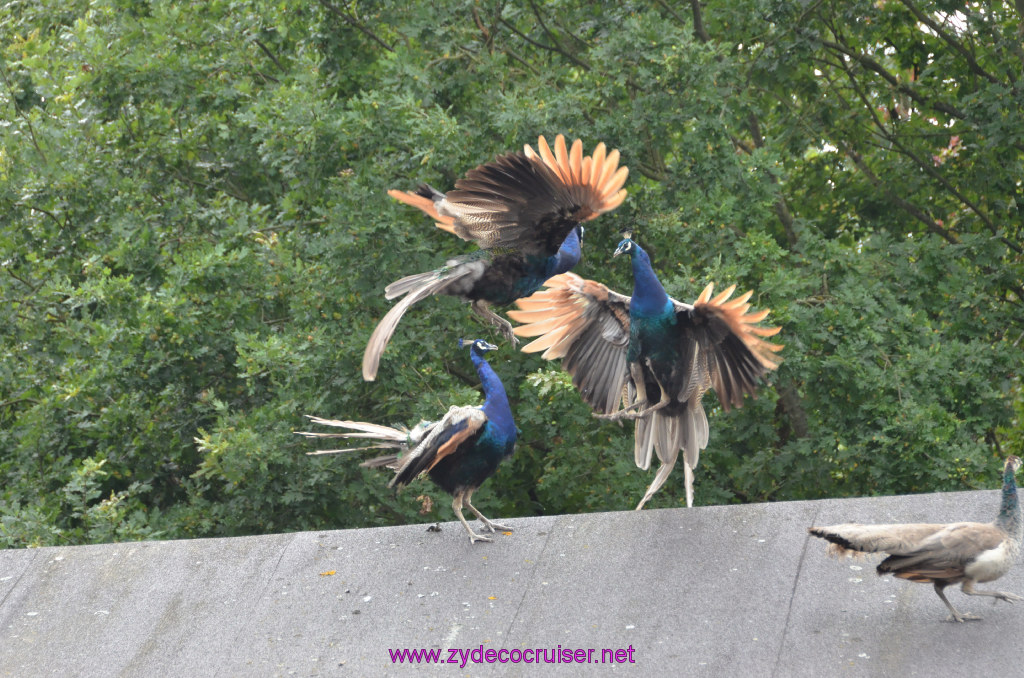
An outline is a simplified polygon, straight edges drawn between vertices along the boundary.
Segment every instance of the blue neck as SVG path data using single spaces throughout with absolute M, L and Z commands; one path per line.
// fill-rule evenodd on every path
M 510 405 L 503 385 L 500 379 L 480 352 L 474 346 L 470 352 L 472 361 L 481 380 L 485 398 L 484 404 L 481 409 L 488 415 L 488 419 L 492 421 L 502 421 L 506 420 L 511 424 L 512 416 Z
M 574 266 L 580 262 L 582 255 L 582 244 L 580 236 L 580 227 L 576 225 L 566 237 L 555 256 L 549 258 L 546 274 L 549 277 L 570 271 Z
M 1008 464 L 1004 472 L 1001 508 L 996 522 L 1008 532 L 1019 534 L 1024 528 L 1014 475 L 1014 469 L 1012 464 Z
M 630 304 L 630 314 L 644 316 L 658 316 L 666 314 L 673 309 L 673 305 L 665 290 L 652 269 L 649 257 L 644 250 L 634 243 L 630 251 L 634 278 L 634 286 L 632 298 Z

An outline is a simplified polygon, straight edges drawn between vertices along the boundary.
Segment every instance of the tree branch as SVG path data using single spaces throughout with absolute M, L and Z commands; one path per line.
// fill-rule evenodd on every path
M 280 71 L 284 72 L 285 70 L 277 58 L 263 42 L 257 38 L 253 37 L 253 42 L 263 51 L 266 56 L 272 60 L 275 65 Z
M 923 12 L 909 0 L 900 0 L 914 15 L 919 21 L 927 26 L 933 31 L 955 51 L 963 57 L 972 71 L 993 83 L 1000 84 L 998 78 L 984 70 L 977 62 L 969 51 L 942 28 L 940 24 L 931 17 Z
M 539 48 L 556 53 L 560 54 L 582 68 L 587 71 L 591 71 L 591 66 L 559 46 L 554 46 L 546 45 L 529 37 L 520 31 L 506 19 L 502 18 L 500 22 L 514 33 L 531 44 Z
M 693 14 L 694 24 L 694 35 L 703 43 L 708 43 L 711 39 L 704 25 L 700 0 L 690 0 L 691 9 Z
M 959 239 L 950 231 L 942 227 L 923 210 L 890 190 L 889 185 L 881 180 L 867 165 L 859 153 L 844 141 L 839 141 L 841 147 L 844 152 L 875 187 L 881 189 L 889 199 L 922 223 L 932 232 L 939 235 L 952 244 L 959 244 Z
M 923 106 L 929 107 L 958 119 L 969 120 L 969 116 L 959 109 L 944 102 L 938 101 L 930 101 L 924 98 L 913 88 L 902 82 L 877 61 L 868 55 L 863 54 L 847 45 L 827 40 L 820 39 L 822 46 L 845 55 L 859 63 L 863 66 L 879 75 L 897 91 L 909 97 Z
M 357 29 L 390 52 L 394 52 L 394 48 L 364 25 L 355 15 L 346 14 L 326 0 L 320 0 L 321 5 L 349 25 Z
M 935 180 L 949 193 L 976 214 L 994 236 L 999 237 L 998 229 L 988 216 L 975 203 L 962 193 L 929 163 L 922 159 L 911 149 L 906 146 L 895 132 L 885 125 L 883 121 L 879 118 L 866 93 L 850 69 L 843 62 L 842 67 L 849 79 L 851 87 L 857 95 L 865 109 L 871 114 L 871 118 L 878 133 L 891 144 L 892 148 L 914 162 L 918 167 Z M 1022 248 L 1004 237 L 1000 238 L 1008 247 L 1021 254 Z

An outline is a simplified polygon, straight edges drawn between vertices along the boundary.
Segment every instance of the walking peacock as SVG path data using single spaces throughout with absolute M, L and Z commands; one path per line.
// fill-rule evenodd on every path
M 581 259 L 582 223 L 617 207 L 625 198 L 624 184 L 629 169 L 618 166 L 619 151 L 606 152 L 605 144 L 599 143 L 592 156 L 582 156 L 582 142 L 577 139 L 567 151 L 563 135 L 556 136 L 553 153 L 543 136 L 538 139 L 538 153 L 527 144 L 522 151 L 499 156 L 492 162 L 477 167 L 455 183 L 455 189 L 444 195 L 424 183 L 413 193 L 388 191 L 393 198 L 419 208 L 437 221 L 437 226 L 479 245 L 479 251 L 449 259 L 442 268 L 402 278 L 385 287 L 386 299 L 402 298 L 380 321 L 368 341 L 363 360 L 363 379 L 374 381 L 382 354 L 403 314 L 415 303 L 434 294 L 452 295 L 471 302 L 474 312 L 501 328 L 507 339 L 515 342 L 510 323 L 489 310 L 488 303 L 505 305 L 535 292 L 550 277 L 570 270 Z
M 426 473 L 441 488 L 453 496 L 452 508 L 468 532 L 471 543 L 478 541 L 491 541 L 491 537 L 475 534 L 462 514 L 463 505 L 470 509 L 488 531 L 511 531 L 512 528 L 493 523 L 471 504 L 471 497 L 484 481 L 493 474 L 504 459 L 512 455 L 517 435 L 517 430 L 503 384 L 484 357 L 485 352 L 496 350 L 496 346 L 482 340 L 467 342 L 459 339 L 459 347 L 469 346 L 472 361 L 481 380 L 485 400 L 481 407 L 451 407 L 445 416 L 437 422 L 421 422 L 411 430 L 360 422 L 331 420 L 309 416 L 312 423 L 347 429 L 353 432 L 339 433 L 299 432 L 303 436 L 319 438 L 359 438 L 375 440 L 374 444 L 363 447 L 313 452 L 308 454 L 330 454 L 366 449 L 389 448 L 397 449 L 398 453 L 379 457 L 363 462 L 364 467 L 387 467 L 395 470 L 395 476 L 388 482 L 388 487 L 402 488 L 422 473 Z
M 961 589 L 966 595 L 986 596 L 1012 603 L 1024 599 L 1016 594 L 998 591 L 978 591 L 973 588 L 975 584 L 993 581 L 1006 574 L 1019 555 L 1024 534 L 1024 525 L 1014 475 L 1021 465 L 1021 459 L 1010 455 L 1004 464 L 1001 506 L 996 519 L 990 523 L 965 522 L 949 524 L 912 524 L 866 525 L 851 523 L 826 527 L 809 527 L 809 533 L 830 541 L 829 552 L 835 556 L 883 552 L 889 555 L 876 568 L 878 575 L 891 573 L 897 577 L 920 583 L 932 583 L 935 591 L 951 613 L 947 621 L 959 622 L 981 619 L 973 614 L 958 612 L 944 594 L 945 587 L 961 583 Z
M 708 440 L 708 424 L 701 400 L 704 392 L 713 387 L 724 409 L 741 406 L 744 394 L 755 395 L 757 380 L 778 365 L 775 353 L 783 347 L 760 339 L 778 334 L 779 328 L 755 326 L 769 314 L 767 310 L 748 315 L 750 292 L 729 302 L 734 286 L 711 299 L 712 285 L 708 285 L 692 306 L 669 297 L 652 269 L 648 255 L 627 235 L 614 252 L 630 254 L 635 281 L 632 298 L 616 293 L 600 283 L 567 273 L 548 280 L 546 289 L 516 303 L 521 310 L 508 312 L 509 317 L 524 324 L 513 331 L 521 337 L 541 337 L 522 348 L 527 352 L 545 350 L 544 359 L 560 358 L 582 397 L 603 418 L 613 420 L 636 419 L 634 457 L 638 468 L 649 469 L 653 451 L 662 462 L 657 475 L 637 507 L 638 511 L 666 481 L 683 449 L 687 506 L 692 506 L 693 471 Z

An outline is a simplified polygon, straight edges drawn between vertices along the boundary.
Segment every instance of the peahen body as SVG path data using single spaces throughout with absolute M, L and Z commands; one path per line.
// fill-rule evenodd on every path
M 747 314 L 750 293 L 729 302 L 733 287 L 712 299 L 710 284 L 692 306 L 669 298 L 653 270 L 647 253 L 628 237 L 620 243 L 614 254 L 630 253 L 634 277 L 633 297 L 623 296 L 594 281 L 568 273 L 547 281 L 548 289 L 516 302 L 521 310 L 508 312 L 510 318 L 524 324 L 513 331 L 521 337 L 541 337 L 522 348 L 528 352 L 543 350 L 545 359 L 560 358 L 584 400 L 605 419 L 636 419 L 634 456 L 637 467 L 648 469 L 654 452 L 662 462 L 657 475 L 637 507 L 638 511 L 665 482 L 677 461 L 679 451 L 683 450 L 687 506 L 692 505 L 693 470 L 709 438 L 708 424 L 701 402 L 704 392 L 713 387 L 723 407 L 741 406 L 744 393 L 754 395 L 759 378 L 778 365 L 774 353 L 783 347 L 760 339 L 777 333 L 780 329 L 755 326 L 769 311 Z
M 385 287 L 386 299 L 402 298 L 380 321 L 368 341 L 363 360 L 363 376 L 368 382 L 375 379 L 381 357 L 400 319 L 414 303 L 438 293 L 471 301 L 474 312 L 501 328 L 507 338 L 514 341 L 510 324 L 489 310 L 488 304 L 506 305 L 537 290 L 551 276 L 568 271 L 581 260 L 582 223 L 617 207 L 625 197 L 623 186 L 629 169 L 618 166 L 619 151 L 606 152 L 604 143 L 598 145 L 592 156 L 582 156 L 582 143 L 577 139 L 568 151 L 563 136 L 558 134 L 552 151 L 542 135 L 539 139 L 537 153 L 527 144 L 522 152 L 505 154 L 470 171 L 446 195 L 424 184 L 413 193 L 390 190 L 391 197 L 418 208 L 436 220 L 438 226 L 478 245 L 481 250 L 447 260 L 442 268 L 403 278 Z
M 1022 462 L 1017 456 L 1009 456 L 1004 465 L 1001 504 L 997 518 L 991 523 L 966 522 L 947 524 L 911 524 L 867 525 L 851 523 L 826 527 L 809 527 L 809 533 L 830 541 L 830 553 L 837 556 L 861 553 L 885 553 L 889 555 L 876 568 L 879 575 L 890 573 L 897 577 L 920 583 L 930 583 L 951 614 L 947 621 L 961 622 L 980 618 L 971 614 L 958 612 L 944 594 L 945 587 L 959 583 L 964 594 L 990 597 L 1008 602 L 1024 600 L 1021 596 L 1006 592 L 975 590 L 973 585 L 996 580 L 1007 573 L 1020 554 L 1024 528 L 1014 475 Z
M 421 422 L 412 429 L 399 429 L 361 422 L 332 420 L 310 417 L 313 423 L 350 430 L 344 433 L 299 432 L 303 436 L 319 438 L 360 438 L 373 440 L 374 444 L 363 447 L 315 452 L 309 454 L 330 454 L 364 449 L 387 448 L 397 449 L 399 453 L 382 456 L 363 462 L 364 467 L 391 467 L 396 473 L 387 486 L 400 489 L 424 472 L 433 482 L 453 497 L 452 508 L 469 533 L 471 543 L 478 541 L 491 541 L 490 537 L 475 534 L 461 513 L 463 505 L 470 509 L 488 531 L 513 529 L 492 522 L 480 513 L 471 503 L 472 494 L 495 472 L 502 461 L 512 455 L 517 435 L 517 430 L 503 384 L 483 355 L 497 347 L 482 340 L 467 342 L 459 340 L 460 347 L 469 344 L 471 359 L 480 378 L 485 397 L 481 407 L 451 407 L 445 416 L 437 422 Z

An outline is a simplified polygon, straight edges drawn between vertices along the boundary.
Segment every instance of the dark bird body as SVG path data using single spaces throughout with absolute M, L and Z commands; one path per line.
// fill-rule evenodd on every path
M 364 447 L 316 452 L 311 454 L 328 454 L 373 448 L 395 448 L 400 452 L 365 461 L 362 466 L 392 468 L 396 473 L 387 486 L 400 489 L 425 472 L 436 485 L 453 496 L 453 510 L 469 533 L 471 542 L 492 540 L 473 532 L 462 514 L 463 505 L 470 509 L 490 532 L 512 529 L 494 523 L 483 516 L 471 503 L 472 494 L 495 472 L 502 461 L 512 455 L 517 436 L 517 430 L 503 384 L 482 354 L 497 348 L 481 340 L 470 343 L 471 358 L 480 378 L 485 397 L 481 407 L 452 407 L 442 419 L 436 422 L 422 422 L 411 430 L 394 428 L 361 422 L 330 420 L 310 416 L 312 423 L 348 429 L 346 433 L 324 433 L 300 432 L 307 437 L 326 438 L 362 438 L 375 440 L 374 444 Z
M 647 469 L 655 451 L 663 464 L 636 509 L 640 509 L 666 481 L 677 460 L 679 450 L 683 450 L 687 506 L 692 505 L 693 470 L 708 439 L 708 425 L 701 399 L 707 390 L 713 387 L 724 409 L 741 406 L 744 393 L 754 395 L 758 379 L 778 364 L 773 353 L 783 347 L 759 339 L 776 334 L 779 329 L 753 326 L 767 315 L 768 311 L 747 315 L 749 294 L 728 302 L 734 287 L 712 299 L 710 284 L 692 306 L 669 298 L 653 270 L 647 254 L 629 238 L 622 241 L 615 254 L 630 253 L 634 277 L 633 297 L 621 295 L 596 282 L 568 273 L 548 281 L 548 289 L 517 302 L 520 310 L 508 313 L 512 319 L 526 324 L 514 329 L 518 336 L 541 337 L 523 348 L 526 352 L 544 350 L 545 359 L 561 358 L 584 400 L 605 419 L 636 419 L 634 457 L 638 468 Z
M 437 226 L 479 246 L 480 251 L 449 259 L 442 268 L 403 278 L 385 287 L 386 299 L 402 298 L 381 320 L 368 341 L 363 362 L 363 379 L 374 381 L 381 356 L 400 319 L 413 304 L 431 295 L 444 294 L 470 301 L 475 313 L 496 325 L 514 342 L 510 324 L 489 310 L 489 304 L 506 305 L 535 291 L 551 276 L 571 270 L 581 259 L 582 223 L 618 206 L 626 196 L 622 186 L 629 170 L 618 166 L 619 152 L 606 153 L 604 144 L 599 144 L 592 156 L 584 157 L 579 139 L 567 150 L 563 136 L 557 136 L 553 153 L 542 136 L 536 153 L 528 144 L 522 152 L 506 154 L 478 167 L 456 182 L 455 189 L 445 194 L 423 184 L 413 193 L 388 191 L 393 198 L 419 208 L 437 221 Z
M 809 527 L 809 533 L 830 541 L 829 553 L 836 556 L 866 553 L 885 553 L 889 555 L 876 567 L 878 575 L 890 573 L 897 577 L 920 583 L 930 583 L 951 614 L 948 620 L 961 622 L 980 618 L 970 614 L 958 612 L 943 593 L 945 588 L 959 583 L 964 594 L 990 597 L 1008 602 L 1024 600 L 1019 595 L 997 591 L 980 591 L 973 588 L 975 584 L 993 581 L 1007 573 L 1020 554 L 1024 528 L 1014 475 L 1022 461 L 1012 455 L 1004 463 L 1001 505 L 996 519 L 990 523 L 965 522 L 948 524 L 911 524 L 867 525 L 851 523 L 826 527 Z

